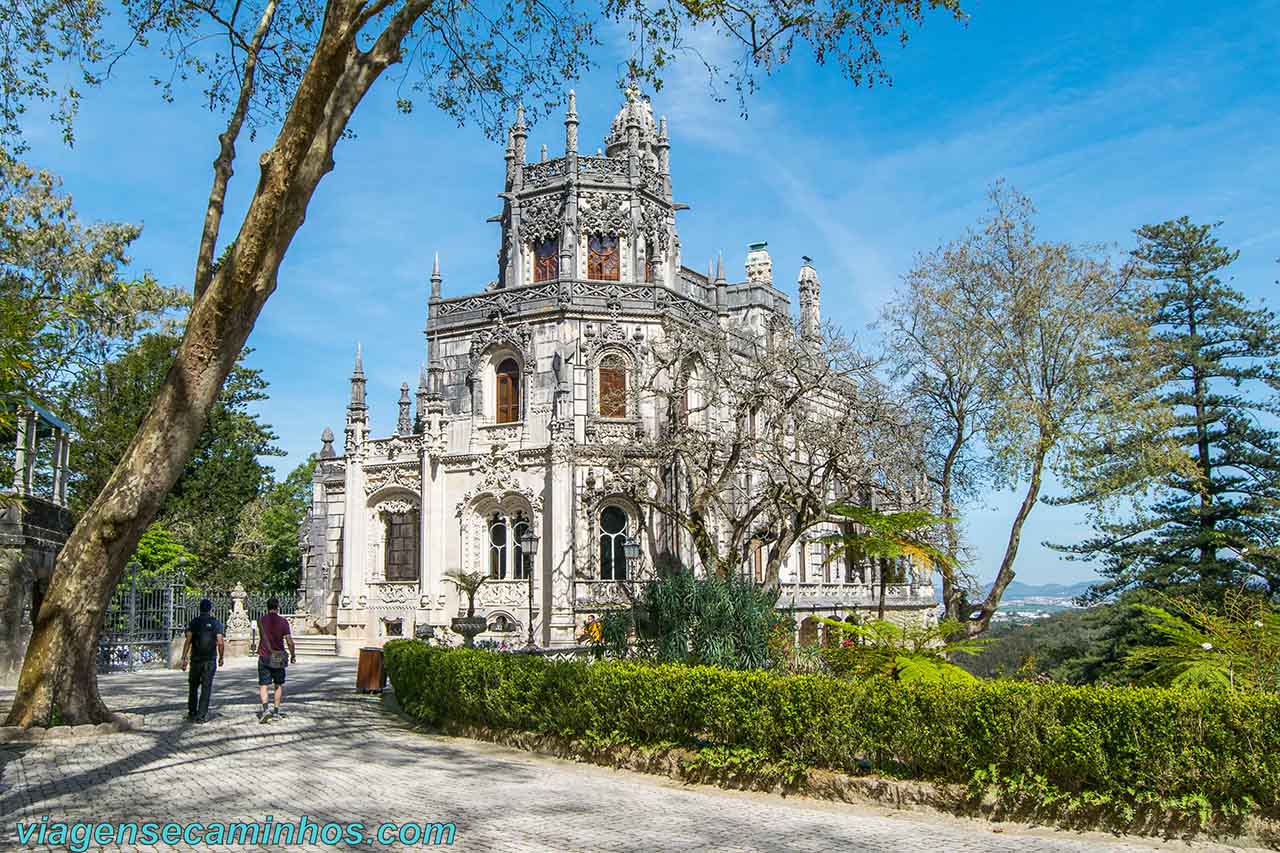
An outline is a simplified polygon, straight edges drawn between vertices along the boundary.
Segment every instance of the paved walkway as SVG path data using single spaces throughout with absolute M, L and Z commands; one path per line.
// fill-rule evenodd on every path
M 144 731 L 76 740 L 0 745 L 0 849 L 16 849 L 15 823 L 26 821 L 236 821 L 293 821 L 305 816 L 316 822 L 454 822 L 456 849 L 467 851 L 913 851 L 1046 851 L 1151 850 L 1160 845 L 1008 826 L 997 829 L 982 822 L 676 784 L 669 780 L 540 757 L 496 746 L 415 732 L 374 698 L 354 694 L 354 662 L 305 658 L 291 671 L 285 718 L 261 726 L 255 719 L 254 671 L 249 661 L 235 661 L 216 676 L 213 722 L 200 727 L 185 722 L 185 674 L 169 672 L 104 677 L 102 689 L 112 710 L 146 714 Z M 419 847 L 367 843 L 358 850 L 405 850 Z M 1208 850 L 1210 845 L 1171 843 L 1165 849 Z M 7 705 L 11 694 L 0 690 L 0 706 Z

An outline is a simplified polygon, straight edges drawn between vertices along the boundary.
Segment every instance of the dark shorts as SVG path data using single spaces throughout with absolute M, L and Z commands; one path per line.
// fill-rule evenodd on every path
M 286 668 L 273 669 L 269 667 L 266 658 L 259 656 L 258 665 L 258 682 L 260 686 L 277 685 L 284 685 L 286 678 Z

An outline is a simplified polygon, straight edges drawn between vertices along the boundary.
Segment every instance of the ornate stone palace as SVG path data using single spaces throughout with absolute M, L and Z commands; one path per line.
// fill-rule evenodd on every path
M 315 476 L 312 514 L 304 530 L 304 579 L 316 628 L 336 635 L 343 655 L 396 636 L 413 636 L 418 625 L 446 627 L 467 605 L 446 573 L 457 570 L 487 574 L 475 604 L 491 629 L 479 638 L 524 643 L 530 623 L 539 646 L 572 645 L 587 618 L 626 601 L 627 588 L 653 557 L 636 551 L 641 512 L 614 487 L 591 447 L 629 441 L 657 426 L 656 406 L 638 392 L 639 368 L 664 319 L 759 328 L 790 313 L 790 298 L 775 286 L 765 242 L 753 244 L 746 257 L 746 281 L 729 283 L 722 269 L 700 273 L 683 266 L 675 215 L 687 206 L 673 200 L 666 120 L 655 121 L 650 105 L 633 88 L 596 155 L 580 154 L 573 94 L 565 118 L 565 156 L 526 163 L 526 129 L 521 112 L 510 129 L 501 227 L 498 278 L 481 292 L 444 299 L 438 257 L 430 278 L 427 325 L 428 357 L 413 398 L 408 383 L 402 385 L 394 434 L 377 438 L 371 433 L 361 352 L 357 349 L 342 455 L 336 455 L 333 432 L 326 428 Z M 855 573 L 826 561 L 815 541 L 799 542 L 783 568 L 781 606 L 794 606 L 798 616 L 847 614 L 877 607 L 882 590 L 876 573 Z M 885 588 L 885 603 L 900 618 L 931 619 L 935 599 L 930 584 L 914 580 Z M 819 323 L 820 278 L 807 260 L 798 277 L 802 327 Z M 817 622 L 805 619 L 800 639 L 817 639 Z

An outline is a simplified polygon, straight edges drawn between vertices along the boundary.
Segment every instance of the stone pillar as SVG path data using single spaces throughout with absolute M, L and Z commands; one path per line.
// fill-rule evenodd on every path
M 540 562 L 545 591 L 542 597 L 543 612 L 550 616 L 543 619 L 542 642 L 546 645 L 571 645 L 575 640 L 574 592 L 575 560 L 573 533 L 574 517 L 573 489 L 574 473 L 573 448 L 574 422 L 570 413 L 551 422 L 551 450 L 547 481 L 550 500 L 544 502 L 542 541 L 544 545 L 540 552 Z M 557 414 L 568 411 L 572 404 L 567 399 L 557 399 L 555 407 Z

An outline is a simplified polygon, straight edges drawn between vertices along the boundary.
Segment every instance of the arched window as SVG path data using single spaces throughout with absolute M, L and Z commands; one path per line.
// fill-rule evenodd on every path
M 491 579 L 505 579 L 507 575 L 507 519 L 499 513 L 495 513 L 490 520 L 488 528 L 489 554 L 489 575 Z
M 588 241 L 588 279 L 615 281 L 620 280 L 619 242 L 617 236 L 608 236 L 592 235 Z
M 507 358 L 500 363 L 496 372 L 496 423 L 512 423 L 520 420 L 520 371 L 518 363 L 512 358 Z
M 534 282 L 550 281 L 558 278 L 559 272 L 558 266 L 559 258 L 559 241 L 555 239 L 544 239 L 534 243 Z
M 521 515 L 512 520 L 511 529 L 511 546 L 513 553 L 513 576 L 518 579 L 527 579 L 529 575 L 529 568 L 526 564 L 521 543 L 522 538 L 528 528 L 528 523 Z
M 417 581 L 419 572 L 418 523 L 418 511 L 411 510 L 403 513 L 383 512 L 383 518 L 385 535 L 384 568 L 384 576 L 387 581 Z
M 627 418 L 627 398 L 626 363 L 620 355 L 611 354 L 602 358 L 597 369 L 599 401 L 598 408 L 600 416 L 606 418 Z
M 599 536 L 600 548 L 600 577 L 605 580 L 625 580 L 627 576 L 627 569 L 625 553 L 623 546 L 626 539 L 629 520 L 625 511 L 617 506 L 608 506 L 601 511 L 599 520 L 600 528 Z

